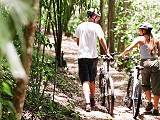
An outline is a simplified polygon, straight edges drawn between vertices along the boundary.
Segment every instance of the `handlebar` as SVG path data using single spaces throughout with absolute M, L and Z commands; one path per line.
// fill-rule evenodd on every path
M 122 58 L 122 61 L 127 61 L 131 60 L 135 60 L 137 59 L 133 56 L 129 57 L 130 56 L 126 56 Z
M 135 63 L 138 63 L 140 61 L 134 56 L 126 56 L 122 58 L 122 63 L 123 61 L 127 61 L 131 60 Z
M 100 55 L 100 58 L 103 58 L 104 61 L 113 61 L 114 60 L 114 56 L 119 53 L 113 52 L 115 53 L 110 53 L 110 55 L 108 54 L 104 55 Z
M 139 65 L 135 67 L 137 68 L 136 69 L 140 70 L 144 69 L 144 67 Z

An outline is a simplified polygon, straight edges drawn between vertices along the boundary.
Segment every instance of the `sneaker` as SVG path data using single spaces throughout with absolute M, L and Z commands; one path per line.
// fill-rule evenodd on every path
M 90 98 L 91 106 L 92 108 L 95 107 L 95 102 L 94 98 Z
M 153 106 L 152 102 L 148 102 L 146 107 L 145 110 L 147 111 L 151 111 L 153 107 Z
M 152 113 L 154 116 L 158 116 L 159 114 L 159 110 L 158 109 L 154 109 Z
M 87 103 L 86 106 L 86 112 L 90 112 L 91 111 L 91 107 L 90 103 Z

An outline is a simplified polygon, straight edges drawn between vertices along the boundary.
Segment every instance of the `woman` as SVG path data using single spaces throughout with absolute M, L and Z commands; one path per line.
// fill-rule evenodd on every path
M 140 64 L 145 67 L 144 68 L 142 71 L 142 87 L 145 93 L 147 101 L 146 111 L 150 111 L 152 110 L 153 115 L 158 115 L 159 113 L 158 109 L 158 105 L 160 94 L 160 72 L 157 67 L 156 71 L 153 71 L 151 67 L 144 66 L 150 63 L 154 60 L 158 58 L 160 55 L 159 41 L 154 39 L 153 38 L 151 31 L 152 30 L 152 26 L 148 23 L 143 23 L 143 24 L 139 26 L 138 32 L 139 36 L 131 43 L 131 45 L 126 48 L 120 55 L 121 56 L 123 56 L 131 51 L 134 47 L 138 46 L 140 49 L 141 62 Z M 153 95 L 154 95 L 153 99 L 154 105 L 151 101 L 151 87 L 152 89 Z

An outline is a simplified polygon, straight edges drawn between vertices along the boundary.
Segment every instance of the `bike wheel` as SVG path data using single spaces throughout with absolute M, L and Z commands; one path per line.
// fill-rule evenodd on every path
M 106 107 L 108 111 L 108 113 L 112 116 L 113 116 L 114 104 L 114 87 L 112 78 L 111 77 L 107 80 L 106 89 Z
M 103 80 L 102 80 L 104 77 L 104 75 L 105 74 L 101 73 L 99 75 L 99 88 L 101 91 L 101 87 L 103 86 Z
M 104 84 L 103 87 L 102 85 L 100 89 L 101 95 L 101 99 L 100 97 L 101 101 L 101 105 L 104 106 L 105 106 L 106 100 L 106 94 L 105 96 L 106 90 Z M 106 79 L 102 78 L 102 82 L 103 81 Z
M 127 106 L 130 110 L 133 104 L 132 97 L 132 90 L 133 86 L 132 88 L 133 84 L 133 77 L 131 76 L 128 81 L 127 87 L 126 94 L 124 98 L 124 101 L 123 101 L 126 106 Z
M 140 84 L 137 84 L 135 87 L 135 89 L 133 95 L 133 99 L 132 97 L 133 101 L 133 118 L 135 118 L 139 115 L 139 111 L 141 102 L 141 95 L 142 89 Z
M 106 97 L 105 94 L 105 88 L 104 81 L 105 83 L 104 75 L 101 73 L 100 72 L 99 78 L 99 82 L 100 96 L 100 104 L 103 106 L 105 106 Z

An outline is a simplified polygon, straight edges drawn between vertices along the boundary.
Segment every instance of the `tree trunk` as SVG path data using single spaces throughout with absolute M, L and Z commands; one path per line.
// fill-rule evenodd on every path
M 51 14 L 51 10 L 52 0 L 48 1 L 50 2 L 47 2 L 48 6 L 48 10 L 47 15 L 46 24 L 45 28 L 47 29 L 46 32 L 46 34 L 51 34 L 50 30 L 51 28 L 51 20 L 49 16 Z
M 100 11 L 101 15 L 100 24 L 102 28 L 103 31 L 105 31 L 104 28 L 105 28 L 104 24 L 105 26 L 104 14 L 103 10 L 104 12 L 104 0 L 100 0 Z M 100 53 L 101 55 L 106 53 L 104 52 L 106 51 L 104 51 L 102 46 L 101 45 L 99 41 L 100 49 Z
M 63 32 L 68 32 L 68 24 L 70 19 L 72 15 L 72 13 L 74 10 L 74 8 L 75 0 L 70 0 L 70 1 L 68 4 L 67 1 L 64 1 L 63 3 L 64 9 L 64 13 L 63 18 L 64 16 L 63 23 Z
M 108 25 L 107 29 L 108 39 L 109 39 L 108 44 L 110 48 L 110 52 L 114 52 L 114 32 L 113 31 L 114 27 L 114 23 L 113 23 L 115 15 L 115 0 L 109 0 L 108 3 Z
M 119 29 L 119 33 L 117 37 L 118 46 L 117 47 L 117 52 L 121 52 L 124 51 L 125 47 L 126 41 L 127 38 L 124 37 L 126 33 L 123 31 L 129 29 L 127 28 L 127 24 L 129 19 L 122 19 L 123 20 L 120 28 L 122 29 Z M 121 19 L 123 17 L 124 18 L 129 17 L 127 16 L 131 16 L 129 10 L 130 12 L 131 2 L 131 1 L 126 2 L 128 1 L 119 1 L 116 13 L 119 15 L 117 19 Z M 120 8 L 124 7 L 123 8 L 123 9 Z
M 101 15 L 100 24 L 104 32 L 105 28 L 105 27 L 104 24 L 105 26 L 104 13 L 104 6 L 105 8 L 104 3 L 105 3 L 104 0 L 100 0 L 100 11 Z
M 23 107 L 25 99 L 26 91 L 27 91 L 28 77 L 30 73 L 30 68 L 32 61 L 32 48 L 34 40 L 33 35 L 33 34 L 35 31 L 35 25 L 34 23 L 36 22 L 31 22 L 30 24 L 25 27 L 25 31 L 24 36 L 25 40 L 23 46 L 22 45 L 23 49 L 22 58 L 22 63 L 27 74 L 27 77 L 23 79 L 16 79 L 16 86 L 15 88 L 13 101 L 16 111 L 16 115 L 18 120 L 21 120 L 22 113 L 23 111 Z M 36 12 L 38 8 L 38 2 L 39 4 L 38 0 L 34 0 L 34 7 Z
M 53 3 L 54 20 L 54 21 L 55 28 L 53 25 L 52 23 L 52 27 L 53 33 L 55 40 L 55 48 L 56 58 L 58 65 L 58 67 L 61 67 L 62 63 L 61 62 L 61 51 L 62 35 L 63 28 L 62 21 L 62 14 L 63 16 L 62 11 L 62 0 L 54 0 Z M 55 29 L 55 30 L 54 32 L 54 27 Z

